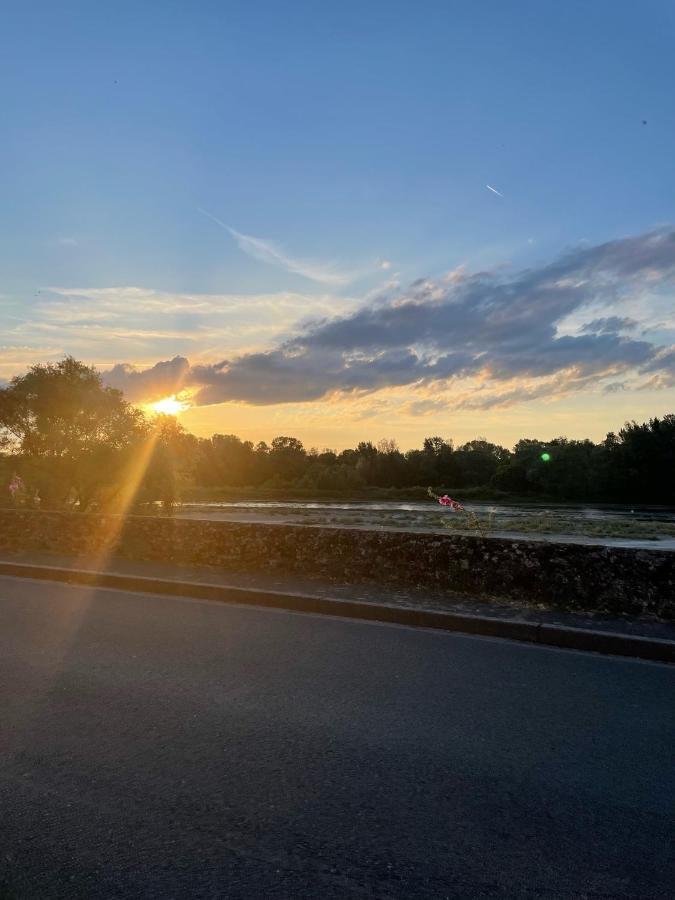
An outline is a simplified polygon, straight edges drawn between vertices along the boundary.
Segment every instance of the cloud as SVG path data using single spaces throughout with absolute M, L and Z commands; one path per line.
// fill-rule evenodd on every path
M 628 331 L 636 329 L 639 323 L 634 319 L 627 317 L 610 316 L 596 319 L 584 324 L 581 328 L 582 333 L 600 334 L 617 333 L 621 331 Z
M 655 374 L 645 382 L 638 386 L 638 390 L 657 389 L 667 389 L 675 386 L 675 345 L 670 347 L 661 348 L 650 361 L 640 368 L 642 373 L 647 373 L 654 372 Z
M 18 373 L 35 364 L 56 361 L 66 355 L 62 346 L 50 347 L 19 345 L 0 345 L 0 378 L 7 380 Z
M 248 255 L 262 262 L 280 267 L 314 281 L 334 286 L 343 285 L 352 280 L 354 276 L 340 270 L 332 263 L 298 259 L 289 255 L 280 244 L 270 240 L 252 236 L 240 232 L 225 223 L 205 210 L 199 210 L 222 228 L 229 232 L 241 250 Z
M 150 368 L 139 370 L 128 364 L 117 364 L 111 369 L 102 373 L 103 380 L 106 385 L 122 391 L 130 402 L 147 402 L 157 400 L 176 393 L 182 390 L 190 372 L 190 366 L 188 360 L 182 357 L 176 356 L 171 360 L 159 362 Z
M 637 386 L 637 390 L 641 391 L 650 390 L 663 390 L 675 387 L 675 373 L 661 373 L 653 376 L 645 382 Z
M 675 375 L 675 346 L 661 348 L 647 364 L 643 366 L 642 371 L 647 372 L 661 370 L 669 373 Z
M 178 355 L 189 356 L 195 359 L 217 359 L 231 353 L 240 353 L 273 346 L 297 331 L 308 318 L 321 319 L 341 308 L 344 312 L 357 307 L 356 298 L 336 297 L 327 291 L 304 293 L 283 291 L 260 294 L 219 294 L 177 293 L 136 286 L 102 287 L 53 286 L 43 288 L 29 305 L 17 302 L 15 311 L 0 302 L 0 332 L 5 343 L 15 346 L 52 346 L 63 355 L 66 350 L 79 358 L 105 366 L 120 361 L 149 364 Z M 11 375 L 25 368 L 18 364 Z
M 646 279 L 654 286 L 673 283 L 675 275 L 675 233 L 657 232 L 572 251 L 553 263 L 509 277 L 502 272 L 457 273 L 451 281 L 416 280 L 409 291 L 385 305 L 363 307 L 350 315 L 313 324 L 297 337 L 268 352 L 245 355 L 194 371 L 194 378 L 205 386 L 196 394 L 196 403 L 214 403 L 229 399 L 259 404 L 314 400 L 335 391 L 373 391 L 385 387 L 426 383 L 481 374 L 497 383 L 517 377 L 539 378 L 570 370 L 580 379 L 591 375 L 598 379 L 649 363 L 659 350 L 650 342 L 626 337 L 616 330 L 628 323 L 608 320 L 579 335 L 557 335 L 557 322 L 603 297 L 606 301 L 638 289 Z
M 411 402 L 405 407 L 405 411 L 408 415 L 415 416 L 437 415 L 446 411 L 450 405 L 447 399 L 440 398 L 434 399 L 430 399 L 416 400 Z
M 202 405 L 233 401 L 257 405 L 309 402 L 340 394 L 354 397 L 386 389 L 407 387 L 422 392 L 445 392 L 444 408 L 483 409 L 502 407 L 541 398 L 556 398 L 588 390 L 631 371 L 660 376 L 662 386 L 675 365 L 675 349 L 626 335 L 640 324 L 630 317 L 587 315 L 592 310 L 643 295 L 646 283 L 651 291 L 672 291 L 675 284 L 675 231 L 660 231 L 574 249 L 548 264 L 511 274 L 504 270 L 470 273 L 461 269 L 439 280 L 420 278 L 406 291 L 379 303 L 370 302 L 343 316 L 310 321 L 294 336 L 268 350 L 234 355 L 213 364 L 194 365 L 184 377 L 194 390 L 193 403 Z M 560 325 L 571 315 L 579 319 L 576 334 L 561 333 Z M 422 400 L 410 411 L 423 415 L 430 400 Z
M 279 244 L 266 240 L 241 233 L 232 228 L 228 228 L 230 232 L 237 242 L 240 249 L 252 257 L 269 264 L 276 265 L 314 281 L 331 285 L 342 285 L 348 283 L 353 277 L 337 270 L 334 265 L 294 258 L 288 255 Z

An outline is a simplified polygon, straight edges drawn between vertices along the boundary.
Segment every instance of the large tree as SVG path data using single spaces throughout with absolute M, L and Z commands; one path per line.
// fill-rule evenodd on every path
M 97 371 L 69 356 L 57 363 L 32 366 L 25 375 L 13 378 L 8 387 L 0 390 L 0 452 L 10 457 L 32 493 L 38 491 L 42 506 L 59 506 L 69 501 L 76 502 L 81 510 L 118 494 L 148 436 L 144 415 L 124 400 L 121 392 L 104 386 Z

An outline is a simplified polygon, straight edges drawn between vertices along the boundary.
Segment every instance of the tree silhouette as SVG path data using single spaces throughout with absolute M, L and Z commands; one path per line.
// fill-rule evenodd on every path
M 100 376 L 95 370 L 68 356 L 58 363 L 32 366 L 26 375 L 13 378 L 8 387 L 0 390 L 0 447 L 6 455 L 12 456 L 32 496 L 38 492 L 42 506 L 60 506 L 69 501 L 77 503 L 80 509 L 88 509 L 104 495 L 114 493 L 125 471 L 133 461 L 133 451 L 148 434 L 142 413 L 128 404 L 119 391 L 103 386 Z

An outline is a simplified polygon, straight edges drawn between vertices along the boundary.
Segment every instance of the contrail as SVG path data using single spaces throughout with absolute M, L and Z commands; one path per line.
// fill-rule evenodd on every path
M 486 188 L 497 195 L 504 199 L 505 199 L 503 194 L 499 191 L 490 185 L 486 183 Z
M 215 216 L 206 210 L 200 207 L 197 207 L 198 212 L 202 213 L 204 215 L 209 218 L 223 228 L 231 233 L 232 229 L 219 219 Z
M 352 280 L 355 276 L 344 272 L 338 271 L 332 264 L 294 258 L 288 255 L 281 246 L 271 241 L 244 234 L 231 227 L 203 208 L 197 207 L 198 211 L 213 221 L 232 236 L 241 250 L 254 258 L 266 263 L 279 266 L 309 279 L 326 284 L 340 285 L 345 284 Z

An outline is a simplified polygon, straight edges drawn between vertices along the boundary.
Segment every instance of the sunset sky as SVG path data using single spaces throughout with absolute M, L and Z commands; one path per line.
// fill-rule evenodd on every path
M 396 438 L 405 449 L 436 433 L 459 442 L 481 435 L 510 446 L 518 437 L 602 437 L 625 421 L 675 411 L 675 6 L 669 2 L 396 2 L 96 2 L 8 2 L 0 30 L 0 381 L 68 353 L 96 366 L 134 402 L 147 403 L 177 394 L 190 406 L 179 418 L 195 434 L 233 433 L 256 441 L 290 433 L 311 446 L 342 448 L 363 439 Z

